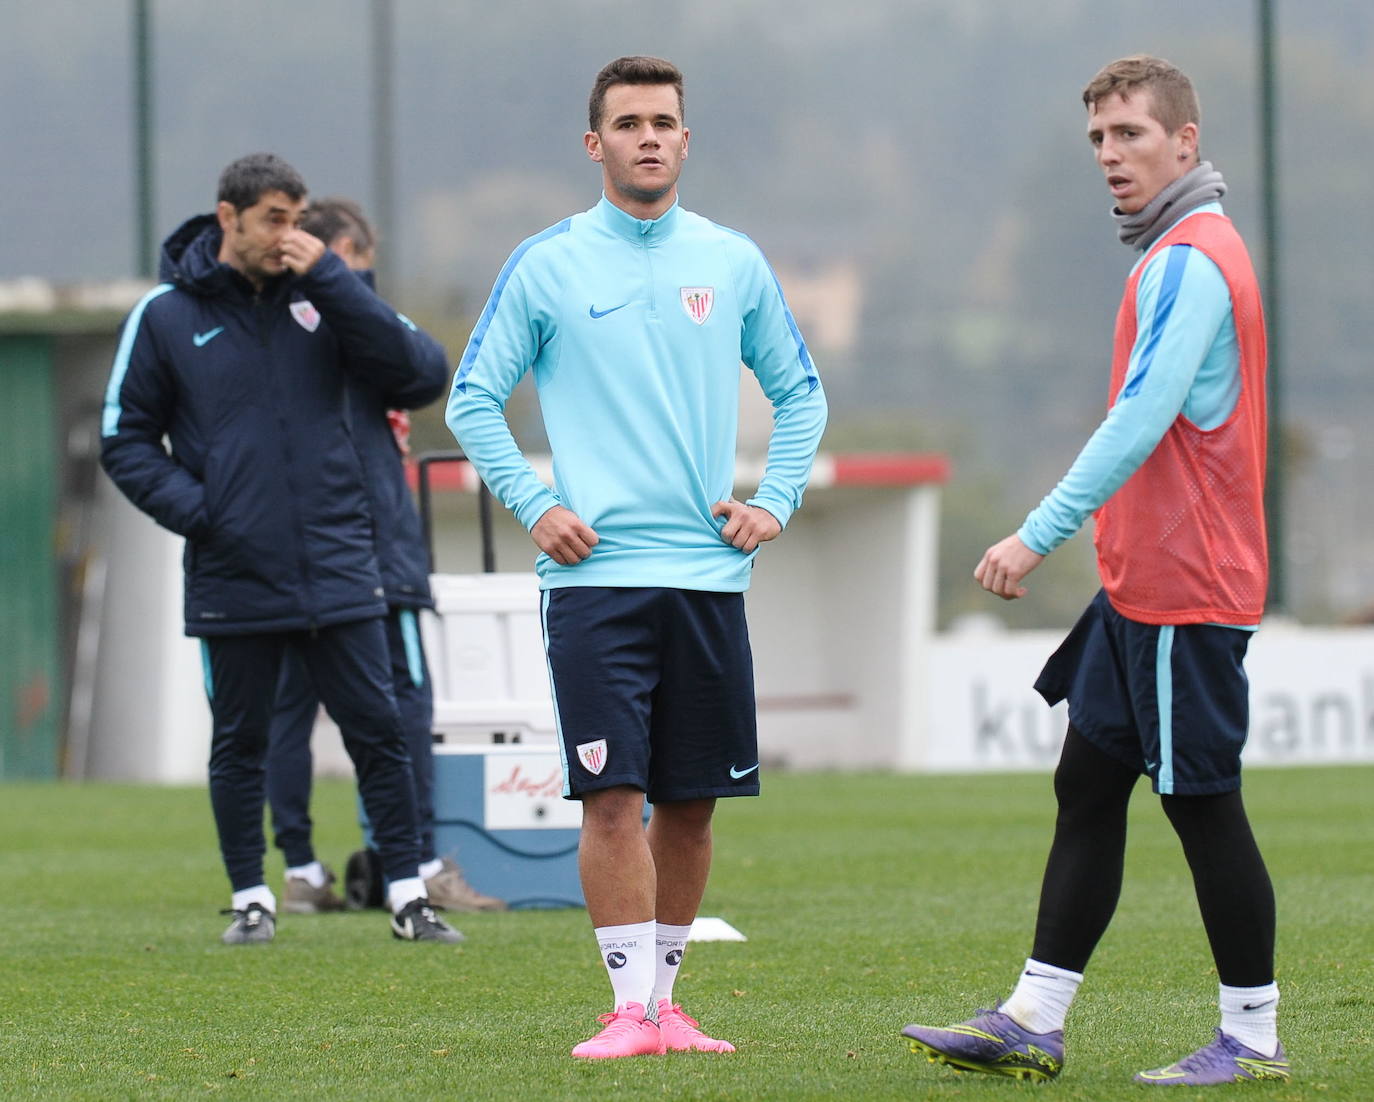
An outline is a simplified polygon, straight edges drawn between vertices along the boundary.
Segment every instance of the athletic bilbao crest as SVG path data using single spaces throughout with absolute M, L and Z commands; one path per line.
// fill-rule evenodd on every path
M 605 738 L 586 743 L 580 744 L 576 747 L 578 759 L 588 771 L 594 775 L 599 775 L 603 770 L 607 757 L 607 750 Z
M 686 313 L 696 324 L 701 325 L 706 321 L 712 310 L 714 298 L 714 289 L 710 287 L 682 287 L 680 291 L 681 303 Z
M 321 317 L 316 308 L 307 300 L 300 300 L 290 303 L 290 312 L 298 323 L 309 332 L 315 332 L 320 324 Z

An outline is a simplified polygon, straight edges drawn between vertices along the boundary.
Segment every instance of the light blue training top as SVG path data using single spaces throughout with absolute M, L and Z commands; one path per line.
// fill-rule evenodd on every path
M 1030 550 L 1046 555 L 1075 534 L 1087 520 L 1142 465 L 1180 414 L 1205 431 L 1223 423 L 1234 410 L 1240 394 L 1240 360 L 1229 289 L 1218 266 L 1200 250 L 1181 243 L 1159 251 L 1144 268 L 1137 286 L 1137 335 L 1120 395 L 1055 489 L 1029 514 L 1017 535 Z M 1196 207 L 1185 218 L 1204 212 L 1223 213 L 1219 202 Z
M 724 542 L 719 534 L 726 520 L 710 515 L 713 504 L 731 497 L 735 473 L 741 361 L 751 369 L 773 406 L 774 418 L 764 477 L 749 503 L 766 509 L 784 526 L 800 504 L 826 419 L 827 405 L 818 374 L 773 273 L 752 240 L 674 205 L 657 220 L 638 220 L 603 198 L 597 205 L 524 241 L 507 260 L 464 352 L 448 403 L 446 421 L 484 481 L 529 530 L 550 507 L 564 504 L 596 532 L 600 541 L 586 560 L 567 567 L 540 553 L 535 564 L 544 589 L 572 586 L 661 587 L 738 593 L 748 588 L 753 558 Z M 505 403 L 522 376 L 532 368 L 554 461 L 554 490 L 547 489 L 520 451 L 504 416 Z

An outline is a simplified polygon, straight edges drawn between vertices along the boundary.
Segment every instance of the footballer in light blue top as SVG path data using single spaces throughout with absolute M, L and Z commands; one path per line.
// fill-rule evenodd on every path
M 587 559 L 566 566 L 541 552 L 536 565 L 544 590 L 569 586 L 660 587 L 736 593 L 748 588 L 753 556 L 720 538 L 727 519 L 711 515 L 714 504 L 731 498 L 735 469 L 741 362 L 752 371 L 773 406 L 774 420 L 764 477 L 747 504 L 763 508 L 784 526 L 800 504 L 827 415 L 824 390 L 777 281 L 759 248 L 746 237 L 672 204 L 656 219 L 638 219 L 603 196 L 598 204 L 522 242 L 505 264 L 462 358 L 447 407 L 446 421 L 488 486 L 529 530 L 554 505 L 569 508 L 600 537 Z M 546 488 L 522 454 L 504 417 L 504 405 L 522 376 L 532 370 L 554 459 L 554 488 Z

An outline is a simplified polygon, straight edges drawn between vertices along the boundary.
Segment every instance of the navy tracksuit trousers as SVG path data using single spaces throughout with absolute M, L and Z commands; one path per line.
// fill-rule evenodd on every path
M 321 697 L 303 660 L 293 651 L 288 651 L 282 667 L 266 765 L 266 790 L 272 816 L 275 844 L 282 850 L 288 867 L 303 866 L 317 859 L 312 842 L 312 822 L 309 811 L 313 774 L 311 738 Z M 416 610 L 393 608 L 386 619 L 392 684 L 407 743 L 415 788 L 421 862 L 435 858 L 433 813 L 432 690 L 425 654 L 419 635 Z
M 356 772 L 360 793 L 388 881 L 418 875 L 419 847 L 415 790 L 407 745 L 393 690 L 384 618 L 374 618 L 307 631 L 203 638 L 213 723 L 210 763 L 210 794 L 224 862 L 234 891 L 264 883 L 264 836 L 265 766 L 281 668 L 289 651 L 303 664 L 328 711 L 338 724 Z

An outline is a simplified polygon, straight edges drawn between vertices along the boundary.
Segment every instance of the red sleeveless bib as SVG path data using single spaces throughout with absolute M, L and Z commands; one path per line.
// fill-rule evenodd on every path
M 1175 244 L 1187 244 L 1202 251 L 1218 266 L 1229 288 L 1239 351 L 1241 384 L 1236 408 L 1223 424 L 1205 432 L 1180 415 L 1145 462 L 1097 513 L 1095 536 L 1101 580 L 1114 607 L 1129 619 L 1156 624 L 1217 623 L 1243 625 L 1257 624 L 1263 612 L 1268 582 L 1267 546 L 1263 502 L 1266 450 L 1266 341 L 1261 295 L 1245 245 L 1227 217 L 1206 212 L 1189 216 L 1160 239 L 1129 277 L 1116 322 L 1110 400 L 1113 405 L 1123 386 L 1137 332 L 1136 290 L 1140 273 L 1158 252 Z

